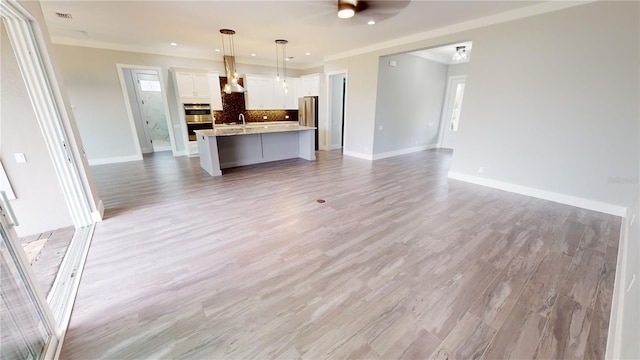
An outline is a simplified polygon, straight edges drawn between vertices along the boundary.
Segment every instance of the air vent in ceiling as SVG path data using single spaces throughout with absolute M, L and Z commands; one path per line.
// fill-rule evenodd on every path
M 73 19 L 72 15 L 69 13 L 67 13 L 55 12 L 56 16 L 60 18 L 67 19 Z

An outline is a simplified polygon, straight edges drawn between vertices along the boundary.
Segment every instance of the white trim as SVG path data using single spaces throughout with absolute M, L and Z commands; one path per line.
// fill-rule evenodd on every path
M 95 227 L 95 223 L 87 227 L 77 229 L 60 266 L 54 282 L 47 298 L 53 316 L 57 324 L 60 333 L 64 332 L 68 325 L 79 286 L 81 276 L 86 260 Z
M 133 155 L 117 157 L 116 157 L 93 159 L 88 160 L 90 166 L 97 165 L 110 164 L 117 163 L 143 160 L 142 154 L 138 155 Z
M 436 148 L 438 146 L 435 144 L 431 144 L 427 145 L 424 145 L 408 148 L 401 149 L 387 152 L 375 154 L 372 157 L 373 160 L 377 160 L 397 156 L 412 153 L 418 152 L 422 151 Z
M 443 144 L 445 131 L 447 122 L 451 119 L 451 114 L 449 111 L 452 107 L 452 102 L 455 98 L 455 92 L 452 97 L 451 91 L 454 81 L 464 79 L 466 84 L 466 75 L 457 75 L 455 76 L 449 76 L 448 78 L 447 85 L 445 91 L 445 98 L 443 106 L 441 110 L 441 117 L 439 126 L 437 147 L 441 148 Z
M 70 289 L 67 294 L 69 300 L 66 307 L 60 309 L 61 322 L 58 325 L 60 332 L 60 338 L 57 350 L 54 359 L 59 359 L 71 316 L 76 297 L 78 292 L 81 279 L 84 269 L 94 231 L 95 231 L 95 224 L 94 224 L 84 229 L 78 229 L 74 235 L 74 239 L 72 242 L 76 240 L 76 237 L 82 236 L 84 243 L 83 247 L 78 246 L 80 251 L 76 252 L 79 256 L 76 255 L 75 267 L 75 275 L 72 279 L 72 283 Z M 60 270 L 66 260 L 67 256 L 65 256 L 65 259 L 61 265 Z M 58 278 L 56 278 L 56 282 L 58 282 Z M 53 287 L 51 293 L 53 293 Z
M 136 156 L 142 157 L 141 145 L 138 138 L 137 131 L 135 127 L 135 122 L 133 118 L 133 112 L 130 103 L 127 90 L 125 81 L 123 71 L 124 66 L 120 64 L 116 64 L 117 72 L 119 80 L 121 87 L 121 92 L 123 96 L 123 99 L 129 122 L 132 138 L 135 146 Z M 90 159 L 89 161 L 89 165 L 94 165 Z
M 93 212 L 92 213 L 92 217 L 95 222 L 100 222 L 103 220 L 104 216 L 104 210 L 105 210 L 103 201 L 101 200 L 100 199 L 98 203 L 97 210 Z
M 348 80 L 348 69 L 342 69 L 326 72 L 325 75 L 325 85 L 326 105 L 324 108 L 326 112 L 325 118 L 326 122 L 327 135 L 325 138 L 326 143 L 324 145 L 322 150 L 331 150 L 343 148 L 343 145 L 331 145 L 331 121 L 330 117 L 331 111 L 331 101 L 332 97 L 331 76 L 340 75 L 344 74 L 345 81 L 344 96 L 345 98 L 343 112 L 344 116 L 343 125 L 342 138 L 346 139 L 344 132 L 347 119 L 347 89 L 349 81 Z
M 154 152 L 173 151 L 172 146 L 168 145 L 153 145 L 153 152 Z M 172 152 L 172 154 L 176 154 L 174 153 Z
M 142 155 L 141 146 L 138 137 L 132 110 L 130 105 L 129 96 L 124 78 L 123 71 L 124 69 L 137 70 L 151 70 L 156 71 L 160 82 L 163 105 L 167 127 L 170 138 L 172 152 L 173 156 L 177 156 L 177 150 L 173 132 L 173 126 L 168 105 L 167 91 L 162 73 L 162 68 L 160 67 L 140 65 L 122 64 L 116 64 L 118 76 L 120 83 L 126 110 L 135 145 L 136 145 L 136 155 Z
M 515 193 L 555 202 L 604 213 L 623 217 L 626 213 L 626 207 L 621 206 L 584 198 L 554 192 L 500 181 L 461 173 L 452 171 L 449 171 L 448 178 L 453 179 Z
M 355 152 L 347 150 L 343 150 L 343 155 L 357 158 L 367 160 L 373 160 L 373 158 L 371 154 L 367 154 Z
M 5 196 L 0 195 L 0 226 L 6 234 L 6 242 L 7 250 L 13 255 L 7 254 L 14 260 L 13 264 L 17 267 L 24 277 L 23 279 L 28 291 L 32 292 L 36 306 L 39 310 L 45 324 L 46 330 L 52 333 L 51 339 L 43 353 L 43 359 L 52 359 L 55 352 L 61 348 L 61 332 L 57 324 L 50 307 L 47 303 L 43 292 L 37 281 L 25 252 L 24 252 L 14 228 L 17 224 L 11 215 L 13 211 L 9 202 L 4 200 Z M 1 238 L 0 242 L 5 242 Z
M 628 253 L 628 215 L 621 222 L 619 246 L 617 260 L 613 293 L 606 348 L 605 359 L 619 359 L 621 350 L 621 337 L 624 314 L 624 310 L 625 295 L 624 286 L 627 282 L 627 276 L 626 271 L 628 259 L 627 255 Z
M 324 57 L 323 62 L 328 62 L 372 52 L 387 50 L 382 56 L 398 52 L 392 48 L 399 46 L 470 30 L 524 18 L 565 9 L 594 2 L 598 0 L 590 0 L 586 1 L 549 1 L 523 8 L 492 15 L 448 26 L 383 42 Z

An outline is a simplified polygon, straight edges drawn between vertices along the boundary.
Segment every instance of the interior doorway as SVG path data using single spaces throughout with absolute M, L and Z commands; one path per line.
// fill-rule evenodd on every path
M 42 164 L 32 160 L 45 153 L 53 170 L 48 183 L 58 183 L 59 189 L 58 194 L 65 200 L 61 203 L 55 203 L 43 221 L 60 213 L 67 213 L 75 230 L 48 295 L 45 299 L 17 237 L 16 228 L 20 224 L 11 207 L 26 199 L 25 192 L 18 191 L 19 186 L 37 188 L 45 182 L 41 170 L 37 177 L 15 177 L 19 172 L 6 170 L 8 180 L 15 189 L 16 200 L 10 202 L 0 191 L 0 230 L 2 239 L 2 275 L 10 275 L 8 279 L 2 278 L 1 292 L 3 324 L 6 316 L 18 316 L 18 323 L 7 321 L 8 326 L 18 325 L 19 339 L 12 338 L 20 343 L 33 345 L 26 354 L 24 346 L 18 345 L 18 358 L 53 358 L 66 329 L 96 222 L 102 218 L 102 206 L 94 189 L 91 176 L 80 138 L 71 113 L 67 111 L 66 97 L 60 86 L 48 52 L 44 33 L 36 18 L 17 1 L 1 1 L 0 6 L 0 16 L 17 65 L 15 73 L 20 73 L 20 80 L 8 85 L 6 94 L 17 95 L 23 84 L 31 104 L 2 118 L 3 126 L 21 124 L 28 109 L 32 111 L 43 139 L 42 148 L 29 147 L 25 152 L 14 152 L 14 159 L 3 159 L 5 165 L 16 163 L 25 168 L 43 169 Z M 51 196 L 40 196 L 34 209 L 51 204 Z M 8 300 L 18 292 L 32 303 L 24 307 L 25 301 Z M 20 136 L 25 146 L 33 143 L 32 136 L 25 136 L 23 132 Z M 26 317 L 31 317 L 36 328 L 26 326 Z M 12 331 L 2 331 L 0 343 L 6 344 L 4 336 Z M 7 101 L 3 95 L 3 112 L 6 108 Z M 4 74 L 1 80 L 6 81 Z
M 445 96 L 440 127 L 440 147 L 450 149 L 455 149 L 457 133 L 459 124 L 461 107 L 464 95 L 464 91 L 466 82 L 466 76 L 451 76 L 448 80 Z
M 163 79 L 160 68 L 131 65 L 123 65 L 117 64 L 124 99 L 131 126 L 134 131 L 140 154 L 172 150 L 175 156 L 176 149 L 170 122 L 167 99 Z
M 344 147 L 344 128 L 346 109 L 346 100 L 347 72 L 346 71 L 333 72 L 328 74 L 328 91 L 329 95 L 328 124 L 328 133 L 327 146 L 329 150 L 340 149 Z

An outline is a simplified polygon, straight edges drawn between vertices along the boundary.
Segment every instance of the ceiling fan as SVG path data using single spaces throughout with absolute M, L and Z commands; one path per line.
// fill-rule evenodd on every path
M 337 0 L 338 13 L 337 14 L 340 19 L 347 19 L 353 17 L 356 15 L 363 15 L 382 20 L 395 15 L 408 6 L 410 0 L 383 1 L 379 0 Z
M 321 26 L 348 26 L 365 24 L 373 22 L 380 22 L 390 18 L 398 14 L 409 5 L 410 0 L 325 0 L 321 1 L 309 1 L 304 3 L 308 6 L 313 6 L 318 9 L 310 12 L 311 16 L 307 19 Z

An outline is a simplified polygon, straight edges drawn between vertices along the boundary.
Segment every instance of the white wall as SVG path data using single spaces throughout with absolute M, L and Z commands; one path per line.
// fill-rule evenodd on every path
M 324 67 L 325 73 L 348 70 L 347 81 L 347 98 L 344 135 L 345 139 L 343 154 L 368 159 L 372 159 L 376 93 L 377 85 L 378 57 L 365 54 L 344 59 L 327 62 Z M 326 104 L 326 100 L 321 95 L 320 102 Z M 321 120 L 327 115 L 320 115 Z
M 451 64 L 448 66 L 447 75 L 448 77 L 453 76 L 457 76 L 466 75 L 467 71 L 468 63 L 462 63 L 458 64 Z
M 630 179 L 636 182 L 639 171 L 639 115 L 638 2 L 609 2 L 592 3 L 485 27 L 418 41 L 364 54 L 327 62 L 325 70 L 345 64 L 349 72 L 345 149 L 371 159 L 375 103 L 377 88 L 377 65 L 379 57 L 463 41 L 473 41 L 473 59 L 467 66 L 467 81 L 456 150 L 453 157 L 452 171 L 477 180 L 487 179 L 550 194 L 562 194 L 561 201 L 581 200 L 581 205 L 595 205 L 613 213 L 621 213 L 634 195 L 634 183 L 626 184 L 619 179 Z M 481 165 L 485 171 L 481 175 L 476 172 Z
M 377 97 L 375 119 L 375 130 L 373 150 L 373 159 L 436 146 L 442 106 L 447 77 L 448 65 L 443 64 L 409 54 L 399 54 L 380 57 L 379 64 Z M 395 62 L 396 66 L 389 66 L 390 61 Z
M 17 198 L 10 201 L 20 225 L 15 228 L 20 237 L 74 225 L 70 214 L 50 156 L 32 106 L 12 48 L 4 26 L 0 24 L 1 39 L 0 66 L 0 117 L 1 121 L 0 144 L 0 158 Z M 28 163 L 18 164 L 14 157 L 14 153 L 24 153 Z
M 640 359 L 640 342 L 638 337 L 640 332 L 640 219 L 640 191 L 635 197 L 624 223 L 626 228 L 622 232 L 623 236 L 621 240 L 619 256 L 621 257 L 615 278 L 621 278 L 613 301 L 618 300 L 612 307 L 612 317 L 619 316 L 616 320 L 612 321 L 610 326 L 620 326 L 612 330 L 616 331 L 613 341 L 607 343 L 613 345 L 612 354 L 614 358 L 625 359 Z
M 610 205 L 627 207 L 635 184 L 613 184 L 611 179 L 637 177 L 639 169 L 638 123 L 639 111 L 638 3 L 609 3 L 587 5 L 491 27 L 480 32 L 474 42 L 473 60 L 470 64 L 456 149 L 451 171 L 476 176 L 478 167 L 485 167 L 482 177 L 536 189 L 568 195 L 592 202 L 596 208 L 599 202 L 604 210 Z
M 75 114 L 88 158 L 93 161 L 104 162 L 135 157 L 136 153 L 134 138 L 127 115 L 125 104 L 115 64 L 152 66 L 161 68 L 168 100 L 170 113 L 173 124 L 178 124 L 180 111 L 175 99 L 175 92 L 169 71 L 170 67 L 179 67 L 203 69 L 219 73 L 224 77 L 224 67 L 222 61 L 213 61 L 102 49 L 62 45 L 55 45 L 54 50 L 55 56 L 59 63 L 71 102 L 75 109 Z M 275 70 L 269 67 L 238 64 L 238 71 L 242 74 L 275 74 Z M 183 137 L 179 129 L 173 128 L 178 151 L 184 151 L 186 146 L 182 142 Z M 298 76 L 300 71 L 290 70 L 290 76 Z

